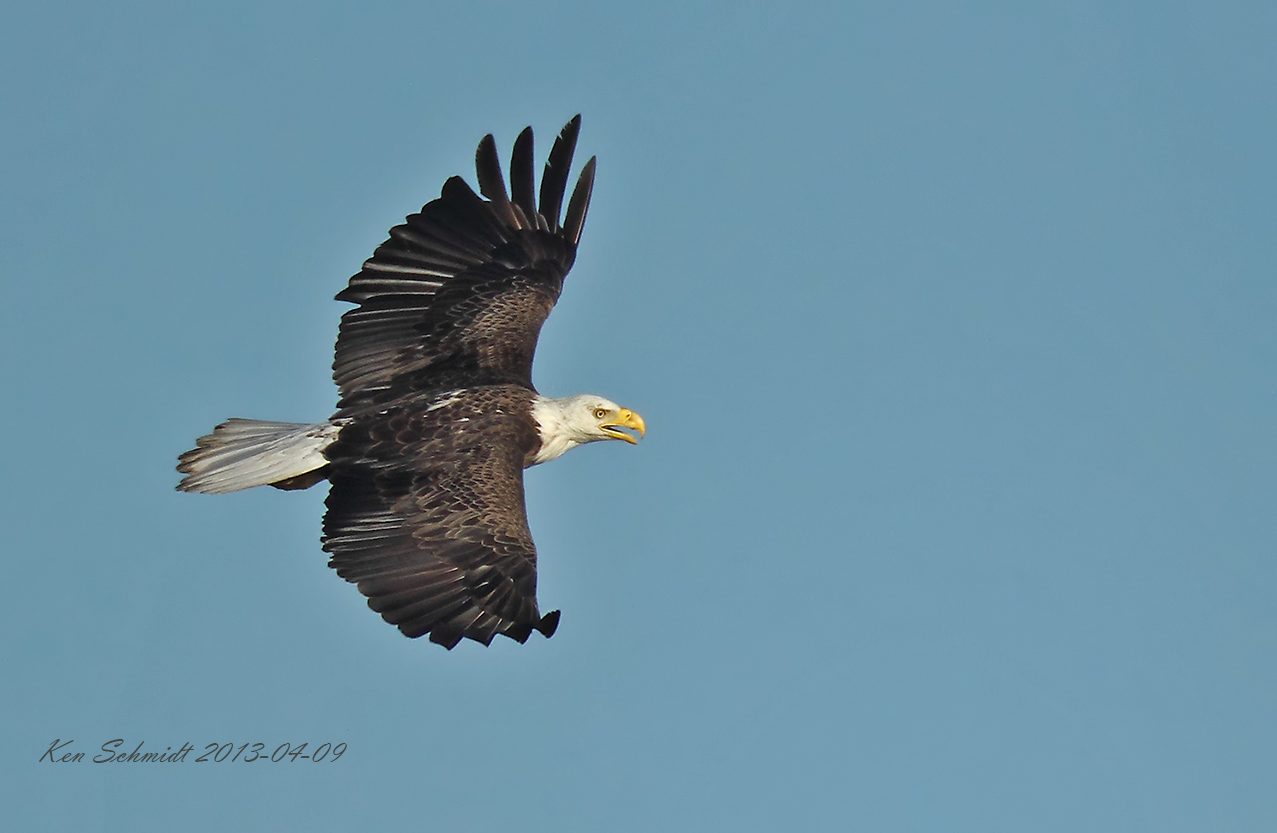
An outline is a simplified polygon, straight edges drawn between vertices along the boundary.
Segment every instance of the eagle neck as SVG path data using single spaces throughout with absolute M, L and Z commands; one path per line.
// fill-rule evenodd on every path
M 581 443 L 576 437 L 578 433 L 571 425 L 568 416 L 567 408 L 573 397 L 558 399 L 542 396 L 538 393 L 533 400 L 532 414 L 538 428 L 540 445 L 529 465 L 537 465 L 557 458 Z

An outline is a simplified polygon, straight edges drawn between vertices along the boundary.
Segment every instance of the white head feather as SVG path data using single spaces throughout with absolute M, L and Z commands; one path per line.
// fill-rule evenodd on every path
M 581 444 L 603 440 L 621 439 L 633 443 L 638 441 L 620 428 L 633 429 L 641 435 L 645 433 L 645 425 L 641 417 L 605 398 L 590 393 L 555 399 L 538 395 L 534 401 L 532 414 L 539 427 L 541 446 L 531 464 L 535 465 L 554 459 Z

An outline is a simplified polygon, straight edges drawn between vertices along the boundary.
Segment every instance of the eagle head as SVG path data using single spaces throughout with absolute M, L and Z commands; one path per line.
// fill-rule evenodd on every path
M 604 440 L 622 440 L 635 445 L 646 433 L 645 422 L 640 415 L 598 395 L 585 394 L 558 399 L 537 396 L 532 409 L 542 444 L 535 457 L 533 464 L 554 459 L 577 445 Z

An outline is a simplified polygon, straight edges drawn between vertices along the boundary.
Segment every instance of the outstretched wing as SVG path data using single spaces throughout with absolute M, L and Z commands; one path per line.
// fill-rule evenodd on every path
M 498 632 L 524 642 L 534 628 L 549 636 L 559 622 L 557 611 L 542 618 L 536 603 L 536 553 L 527 522 L 523 490 L 523 458 L 539 443 L 530 416 L 531 394 L 521 386 L 507 385 L 444 393 L 427 408 L 392 407 L 383 417 L 354 421 L 327 450 L 332 484 L 324 526 L 324 549 L 331 554 L 330 565 L 368 597 L 369 606 L 411 638 L 429 634 L 431 640 L 451 649 L 465 636 L 488 645 Z
M 558 298 L 564 278 L 573 262 L 588 208 L 596 164 L 593 157 L 583 168 L 561 223 L 560 214 L 580 124 L 578 115 L 563 128 L 550 152 L 542 178 L 538 206 L 533 194 L 533 139 L 529 127 L 516 140 L 511 162 L 511 190 L 507 193 L 493 138 L 487 135 L 479 145 L 475 162 L 482 199 L 458 176 L 446 181 L 440 196 L 396 228 L 336 298 L 360 305 L 343 315 L 336 348 L 333 376 L 340 389 L 340 408 L 345 416 L 369 410 L 408 394 L 448 387 L 509 383 L 531 387 L 531 364 L 540 328 Z

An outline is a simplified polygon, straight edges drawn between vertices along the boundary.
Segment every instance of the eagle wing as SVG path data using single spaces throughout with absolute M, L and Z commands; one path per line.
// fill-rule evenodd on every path
M 398 225 L 336 298 L 359 305 L 342 316 L 334 364 L 334 378 L 340 390 L 339 417 L 375 410 L 394 400 L 425 391 L 482 384 L 516 383 L 531 389 L 531 363 L 540 329 L 559 295 L 563 280 L 572 265 L 588 208 L 595 172 L 594 158 L 583 167 L 561 223 L 560 215 L 580 123 L 579 114 L 558 135 L 545 166 L 538 201 L 533 186 L 533 136 L 529 127 L 516 139 L 511 162 L 511 189 L 507 192 L 493 137 L 488 134 L 477 147 L 476 168 L 482 199 L 459 176 L 447 180 L 439 197 Z
M 353 421 L 326 452 L 331 462 L 330 491 L 324 523 L 324 549 L 331 554 L 330 565 L 368 597 L 369 606 L 411 638 L 429 634 L 431 640 L 451 649 L 465 636 L 487 644 L 499 633 L 524 642 L 534 628 L 549 636 L 558 624 L 558 611 L 542 617 L 536 603 L 536 551 L 527 522 L 523 489 L 524 456 L 539 443 L 530 414 L 531 394 L 519 385 L 504 385 L 445 393 L 427 408 L 391 407 L 382 419 Z

